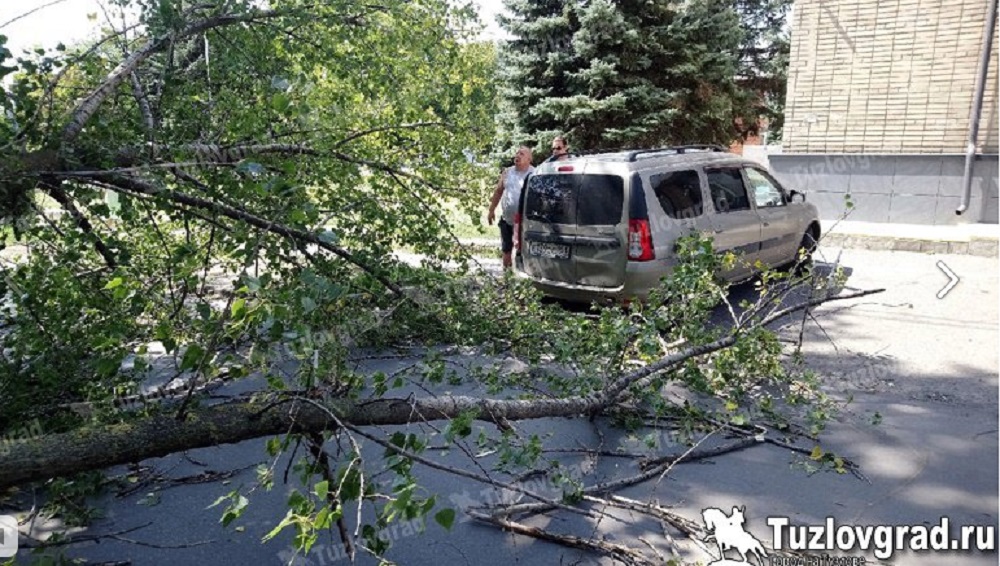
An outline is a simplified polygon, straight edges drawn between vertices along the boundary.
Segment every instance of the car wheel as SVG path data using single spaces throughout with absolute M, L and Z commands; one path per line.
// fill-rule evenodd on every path
M 795 266 L 798 271 L 806 270 L 812 266 L 813 256 L 817 246 L 817 241 L 813 234 L 812 230 L 807 230 L 803 236 L 795 258 Z

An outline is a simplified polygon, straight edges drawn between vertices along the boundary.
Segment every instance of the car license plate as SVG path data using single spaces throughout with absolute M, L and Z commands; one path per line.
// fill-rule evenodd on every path
M 570 255 L 570 247 L 566 245 L 542 242 L 530 242 L 528 248 L 529 254 L 535 256 L 551 259 L 569 259 Z

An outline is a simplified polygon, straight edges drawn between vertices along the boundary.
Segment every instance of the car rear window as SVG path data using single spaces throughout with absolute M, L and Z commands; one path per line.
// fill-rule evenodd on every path
M 614 175 L 562 175 L 536 175 L 529 178 L 526 193 L 525 213 L 526 219 L 553 224 L 602 225 L 615 225 L 621 222 L 623 207 L 624 183 L 621 177 Z
M 686 170 L 684 171 L 677 171 L 651 176 L 650 183 L 657 198 L 663 210 L 669 217 L 677 219 L 699 217 L 703 212 L 703 203 L 700 179 L 696 171 Z

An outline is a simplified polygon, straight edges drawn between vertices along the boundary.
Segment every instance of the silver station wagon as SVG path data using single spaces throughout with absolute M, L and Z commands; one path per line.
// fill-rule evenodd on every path
M 805 202 L 805 194 L 784 189 L 764 167 L 718 146 L 697 145 L 579 156 L 543 163 L 526 182 L 515 229 L 517 271 L 548 296 L 575 302 L 619 302 L 644 298 L 678 262 L 673 252 L 678 238 L 698 232 L 711 237 L 716 253 L 735 252 L 739 259 L 733 268 L 718 275 L 735 282 L 753 276 L 757 263 L 774 268 L 799 261 L 801 248 L 811 254 L 821 233 L 816 207 Z

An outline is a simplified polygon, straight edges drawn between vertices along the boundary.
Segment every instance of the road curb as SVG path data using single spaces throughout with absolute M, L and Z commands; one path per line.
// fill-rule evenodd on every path
M 461 239 L 459 243 L 471 254 L 477 256 L 493 256 L 500 257 L 500 242 L 498 237 L 496 241 L 484 239 Z
M 983 257 L 996 257 L 1000 252 L 1000 240 L 995 238 L 974 236 L 963 239 L 927 238 L 917 238 L 888 235 L 833 232 L 822 235 L 820 246 L 879 251 L 902 251 L 941 255 L 945 254 L 968 255 Z M 469 239 L 460 242 L 471 254 L 479 256 L 499 256 L 499 240 Z
M 946 254 L 969 255 L 984 257 L 996 257 L 1000 251 L 1000 243 L 997 239 L 973 237 L 966 241 L 958 241 L 938 239 L 924 239 L 865 234 L 829 233 L 822 236 L 821 245 L 844 248 L 883 251 L 903 251 L 932 254 Z

